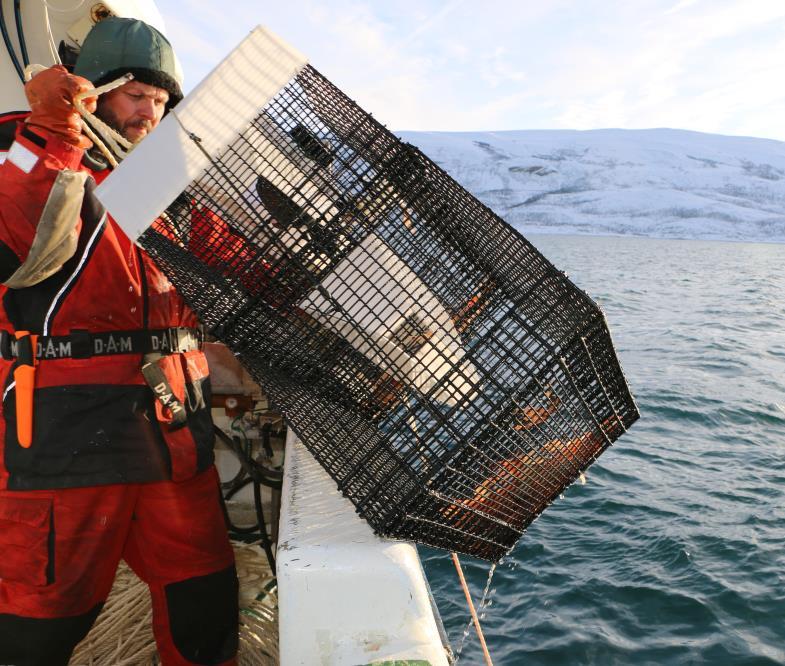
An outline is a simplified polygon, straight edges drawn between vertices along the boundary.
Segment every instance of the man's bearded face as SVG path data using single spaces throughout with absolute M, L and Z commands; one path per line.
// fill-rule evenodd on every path
M 131 81 L 99 98 L 97 116 L 127 139 L 133 143 L 137 143 L 158 125 L 164 114 L 169 98 L 168 91 L 136 81 Z

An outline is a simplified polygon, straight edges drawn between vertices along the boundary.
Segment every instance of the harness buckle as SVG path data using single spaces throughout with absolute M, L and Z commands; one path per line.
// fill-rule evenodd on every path
M 195 329 L 179 327 L 173 327 L 168 330 L 168 334 L 171 344 L 170 349 L 171 353 L 183 353 L 197 349 L 201 347 L 203 338 L 201 329 Z

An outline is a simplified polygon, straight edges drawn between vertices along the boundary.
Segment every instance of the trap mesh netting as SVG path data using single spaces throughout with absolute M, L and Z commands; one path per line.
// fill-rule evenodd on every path
M 618 361 L 603 314 L 592 300 L 543 257 L 532 245 L 415 148 L 400 141 L 309 65 L 303 65 L 241 128 L 139 241 L 171 279 L 212 335 L 226 343 L 275 401 L 299 437 L 377 533 L 496 560 L 507 553 L 535 517 L 638 418 L 638 413 Z M 202 138 L 191 132 L 188 140 L 198 145 Z

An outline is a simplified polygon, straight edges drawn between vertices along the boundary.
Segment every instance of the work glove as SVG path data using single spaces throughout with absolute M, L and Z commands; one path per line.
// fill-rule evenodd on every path
M 93 145 L 88 138 L 82 135 L 82 120 L 72 101 L 77 94 L 92 89 L 93 85 L 86 79 L 71 74 L 61 65 L 55 65 L 35 75 L 25 86 L 25 93 L 31 108 L 31 113 L 27 120 L 28 125 L 42 128 L 58 136 L 68 143 L 82 149 L 88 149 Z M 95 110 L 98 98 L 86 98 L 83 103 L 91 113 Z

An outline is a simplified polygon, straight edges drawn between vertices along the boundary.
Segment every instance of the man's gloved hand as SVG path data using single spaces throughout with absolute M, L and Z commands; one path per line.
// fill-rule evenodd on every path
M 25 92 L 32 111 L 27 120 L 28 125 L 41 127 L 59 136 L 67 142 L 85 150 L 93 145 L 88 138 L 82 135 L 82 120 L 72 101 L 77 94 L 94 88 L 87 79 L 70 74 L 63 65 L 55 65 L 35 75 L 25 86 Z M 86 98 L 83 103 L 91 112 L 95 110 L 97 98 Z

